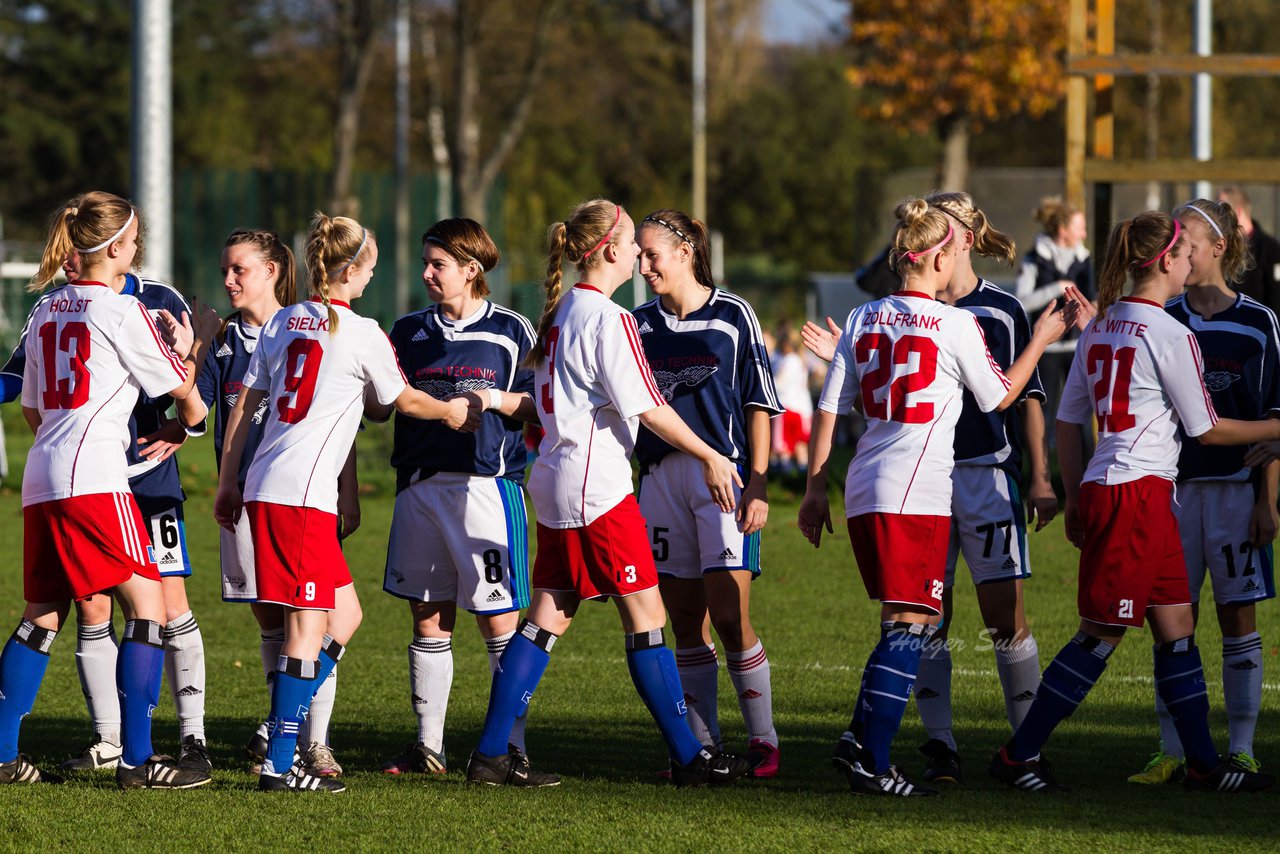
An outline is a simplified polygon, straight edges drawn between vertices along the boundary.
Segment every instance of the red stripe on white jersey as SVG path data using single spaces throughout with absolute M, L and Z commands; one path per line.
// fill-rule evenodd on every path
M 188 377 L 188 373 L 183 362 L 162 339 L 147 309 L 139 303 L 138 306 L 155 341 L 161 352 L 167 359 L 178 375 L 180 383 L 185 383 Z
M 974 321 L 978 328 L 985 349 L 988 362 L 994 372 L 1003 384 L 1006 390 L 1010 389 L 1011 384 L 1004 373 L 994 359 L 986 342 L 985 335 L 980 324 L 975 314 Z
M 640 341 L 634 317 L 628 313 L 620 313 L 628 341 L 643 378 L 656 406 L 664 405 L 665 400 L 657 386 Z
M 1197 375 L 1197 379 L 1200 383 L 1211 425 L 1216 423 L 1219 420 L 1212 402 L 1211 396 L 1204 382 L 1203 373 L 1203 358 L 1194 335 L 1190 334 L 1186 337 L 1189 343 L 1196 363 L 1200 369 Z
M 392 353 L 401 377 L 404 382 L 408 385 L 408 380 L 400 365 L 394 344 L 384 330 L 384 335 L 387 339 L 388 343 L 391 347 Z
M 921 463 L 925 457 L 932 434 L 938 423 L 949 406 L 956 399 L 953 395 L 944 405 L 942 410 L 933 421 L 930 425 L 925 441 L 912 473 L 911 477 L 903 494 L 903 499 L 899 509 L 899 513 L 903 513 Z

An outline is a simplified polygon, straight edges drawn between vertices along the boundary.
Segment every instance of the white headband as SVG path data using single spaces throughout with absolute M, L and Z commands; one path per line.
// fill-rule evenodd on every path
M 357 259 L 363 249 L 367 241 L 368 233 L 367 229 L 362 228 L 362 239 L 357 249 L 350 259 L 335 271 L 334 276 L 339 275 Z
M 92 254 L 105 248 L 122 237 L 134 220 L 135 216 L 131 206 L 129 215 L 124 225 L 111 237 L 104 242 L 91 248 L 85 249 L 76 249 L 82 255 Z
M 1185 210 L 1192 210 L 1205 220 L 1212 228 L 1217 235 L 1219 239 L 1224 239 L 1225 235 L 1217 223 L 1204 211 L 1197 206 L 1190 203 L 1188 203 L 1175 210 L 1175 215 L 1178 211 Z

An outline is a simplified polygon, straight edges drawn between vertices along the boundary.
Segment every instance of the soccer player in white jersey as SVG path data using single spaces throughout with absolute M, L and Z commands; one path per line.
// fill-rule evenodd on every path
M 849 411 L 859 397 L 868 426 L 848 471 L 845 500 L 849 534 L 868 595 L 882 602 L 881 638 L 868 659 L 850 730 L 839 740 L 833 761 L 847 776 L 854 793 L 905 796 L 936 794 L 936 790 L 913 783 L 889 762 L 890 746 L 909 698 L 927 631 L 941 616 L 947 550 L 950 537 L 954 433 L 967 387 L 982 411 L 1005 410 L 1020 398 L 1044 348 L 1066 330 L 1062 311 L 1046 312 L 1023 352 L 1006 373 L 994 362 L 974 314 L 936 301 L 953 278 L 956 262 L 957 222 L 920 198 L 899 203 L 893 252 L 904 290 L 853 310 L 844 327 L 824 387 L 811 439 L 810 476 L 798 518 L 801 531 L 817 547 L 824 529 L 832 530 L 826 485 L 836 416 Z
M 663 637 L 665 618 L 653 556 L 631 487 L 630 456 L 640 422 L 669 444 L 699 461 L 706 485 L 720 509 L 731 512 L 739 479 L 731 462 L 696 436 L 665 401 L 646 361 L 634 317 L 609 298 L 631 276 L 638 254 L 633 221 L 619 205 L 598 198 L 578 205 L 566 220 L 549 229 L 545 306 L 530 361 L 535 368 L 535 400 L 544 434 L 528 487 L 538 518 L 532 606 L 503 655 L 493 684 L 482 737 L 467 766 L 468 780 L 491 785 L 540 786 L 558 784 L 557 776 L 532 770 L 525 755 L 509 751 L 509 737 L 514 721 L 523 714 L 547 665 L 553 644 L 566 631 L 583 599 L 613 598 L 625 632 L 626 657 L 634 684 L 667 743 L 674 783 L 683 786 L 727 783 L 749 772 L 747 759 L 703 747 L 685 721 L 686 710 L 675 660 Z M 571 262 L 581 278 L 571 289 L 562 290 L 562 267 Z
M 779 767 L 778 735 L 774 726 L 769 660 L 749 616 L 751 582 L 760 574 L 760 534 L 768 515 L 766 480 L 771 441 L 770 417 L 782 412 L 758 320 L 746 301 L 714 286 L 711 270 L 709 237 L 704 224 L 677 210 L 658 210 L 646 216 L 637 229 L 641 273 L 657 298 L 634 310 L 639 336 L 662 395 L 698 436 L 736 464 L 747 485 L 736 495 L 737 512 L 724 512 L 707 494 L 698 460 L 678 451 L 644 427 L 637 438 L 636 455 L 641 467 L 639 506 L 647 524 L 662 593 L 677 642 L 675 656 L 689 711 L 688 720 L 700 742 L 718 747 L 722 743 L 717 716 L 718 656 L 710 635 L 709 619 L 726 650 L 729 674 L 748 732 L 748 754 L 756 777 L 776 777 Z
M 366 395 L 417 417 L 445 420 L 451 427 L 473 429 L 477 422 L 464 399 L 443 403 L 409 387 L 396 362 L 390 342 L 375 322 L 353 313 L 349 302 L 360 297 L 371 279 L 378 255 L 374 236 L 353 219 L 316 214 L 306 243 L 312 300 L 279 310 L 264 326 L 227 427 L 214 516 L 230 532 L 243 511 L 248 515 L 253 539 L 258 601 L 280 605 L 285 609 L 285 634 L 272 692 L 269 745 L 258 784 L 263 791 L 316 790 L 341 793 L 346 787 L 337 779 L 315 776 L 294 761 L 298 732 L 316 690 L 324 683 L 362 619 L 360 607 L 338 539 L 337 481 L 356 434 Z M 264 398 L 269 402 L 266 430 L 241 491 L 237 478 L 248 432 L 246 421 Z
M 1274 597 L 1271 543 L 1277 531 L 1276 504 L 1280 462 L 1271 461 L 1259 470 L 1248 467 L 1245 448 L 1207 446 L 1195 441 L 1183 441 L 1178 463 L 1178 486 L 1174 505 L 1189 579 L 1193 616 L 1198 618 L 1199 600 L 1207 569 L 1223 639 L 1222 683 L 1229 730 L 1228 760 L 1253 772 L 1261 767 L 1253 755 L 1253 736 L 1261 703 L 1263 680 L 1262 640 L 1257 630 L 1256 603 Z M 1277 358 L 1280 335 L 1273 311 L 1233 289 L 1249 260 L 1247 244 L 1232 206 L 1199 198 L 1173 211 L 1184 231 L 1191 268 L 1186 291 L 1167 305 L 1165 310 L 1194 334 L 1204 362 L 1205 382 L 1219 416 L 1250 420 L 1280 415 L 1280 362 Z M 1156 703 L 1162 744 L 1145 769 L 1129 778 L 1132 783 L 1157 784 L 1174 780 L 1183 772 L 1184 752 L 1170 713 L 1157 694 Z
M 1064 532 L 1081 551 L 1078 593 L 1080 629 L 1046 668 L 1034 703 L 1011 740 L 994 755 L 989 770 L 994 777 L 1019 790 L 1048 793 L 1062 788 L 1039 760 L 1040 750 L 1058 724 L 1072 714 L 1099 678 L 1126 629 L 1149 623 L 1154 637 L 1155 686 L 1170 712 L 1187 757 L 1187 788 L 1221 791 L 1251 791 L 1271 786 L 1275 778 L 1221 760 L 1209 731 L 1207 694 L 1194 628 L 1186 565 L 1172 502 L 1179 454 L 1179 430 L 1204 444 L 1236 445 L 1275 439 L 1280 433 L 1280 421 L 1244 421 L 1217 417 L 1202 375 L 1202 361 L 1195 335 L 1166 312 L 1164 304 L 1181 292 L 1191 269 L 1188 245 L 1179 222 L 1160 212 L 1148 212 L 1114 226 L 1100 277 L 1098 314 L 1082 334 L 1058 411 L 1057 448 L 1066 495 Z M 1083 430 L 1096 417 L 1099 439 L 1086 469 L 1081 451 Z M 1134 281 L 1131 296 L 1119 297 L 1129 277 Z M 1078 291 L 1067 291 L 1078 306 L 1086 303 Z
M 520 608 L 529 606 L 527 519 L 523 490 L 527 453 L 522 437 L 522 422 L 535 419 L 532 370 L 522 364 L 535 342 L 532 325 L 523 316 L 490 302 L 485 273 L 497 266 L 500 252 L 484 228 L 472 219 L 456 218 L 436 222 L 423 234 L 423 278 L 432 306 L 398 319 L 390 334 L 401 368 L 412 385 L 443 401 L 464 394 L 483 415 L 477 432 L 462 435 L 438 424 L 397 415 L 391 461 L 397 472 L 397 492 L 386 562 L 384 591 L 408 601 L 414 633 L 408 650 L 411 697 L 419 735 L 406 751 L 382 765 L 384 773 L 445 773 L 444 725 L 453 676 L 452 637 L 459 607 L 471 612 L 488 651 L 491 674 L 516 630 Z M 511 750 L 525 751 L 523 716 L 511 733 Z
M 130 442 L 128 419 L 140 392 L 182 398 L 193 393 L 196 369 L 219 322 L 212 311 L 196 312 L 191 352 L 180 358 L 165 344 L 149 313 L 137 299 L 117 293 L 139 250 L 140 212 L 127 201 L 107 193 L 91 191 L 56 212 L 33 290 L 43 290 L 69 253 L 79 253 L 82 276 L 39 306 L 31 318 L 22 388 L 23 415 L 37 435 L 24 471 L 24 594 L 28 603 L 20 625 L 0 654 L 0 782 L 36 782 L 45 776 L 17 752 L 20 720 L 30 712 L 47 666 L 49 649 L 68 612 L 71 601 L 107 591 L 115 594 L 127 619 L 118 664 L 123 744 L 115 778 L 122 788 L 188 788 L 209 783 L 208 768 L 183 767 L 152 752 L 150 716 L 158 700 L 164 654 L 161 637 L 166 607 L 157 569 L 149 553 L 142 518 L 128 486 L 125 452 Z

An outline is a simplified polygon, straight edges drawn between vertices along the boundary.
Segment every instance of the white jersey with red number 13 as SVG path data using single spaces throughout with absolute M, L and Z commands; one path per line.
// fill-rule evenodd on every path
M 632 493 L 630 457 L 636 441 L 639 415 L 665 403 L 647 363 L 633 316 L 594 288 L 578 284 L 563 297 L 544 343 L 545 356 L 535 372 L 535 398 L 544 434 L 527 486 L 540 524 L 552 528 L 585 527 Z
M 1204 381 L 1202 359 L 1194 334 L 1170 315 L 1156 302 L 1125 297 L 1108 309 L 1104 318 L 1089 325 L 1079 340 L 1057 415 L 1060 421 L 1086 425 L 1096 416 L 1099 436 L 1097 447 L 1084 475 L 1084 481 L 1118 485 L 1152 475 L 1175 481 L 1180 449 L 1179 422 L 1189 437 L 1199 436 L 1209 430 L 1218 419 Z
M 97 282 L 76 282 L 52 292 L 38 303 L 29 320 L 21 404 L 40 411 L 41 423 L 27 460 L 23 480 L 23 506 L 80 495 L 129 491 L 126 455 L 130 441 L 128 420 L 141 390 L 156 398 L 182 385 L 188 374 L 180 359 L 164 344 L 147 310 L 133 296 L 124 296 Z
M 860 393 L 868 427 L 858 444 L 846 481 L 846 514 L 850 517 L 867 513 L 950 516 L 955 427 L 961 413 L 963 390 L 968 387 L 982 411 L 992 411 L 1006 396 L 1010 384 L 990 354 L 975 314 L 940 303 L 926 294 L 903 291 L 853 310 L 839 339 L 818 405 L 823 412 L 848 413 Z
M 339 331 L 330 335 L 327 309 L 317 299 L 280 309 L 263 328 L 243 381 L 244 387 L 268 392 L 267 425 L 247 475 L 243 499 L 337 513 L 337 477 L 349 454 L 362 416 L 365 385 L 371 385 L 380 404 L 391 404 L 407 386 L 389 339 L 374 320 L 354 314 L 345 303 L 332 302 L 339 319 Z

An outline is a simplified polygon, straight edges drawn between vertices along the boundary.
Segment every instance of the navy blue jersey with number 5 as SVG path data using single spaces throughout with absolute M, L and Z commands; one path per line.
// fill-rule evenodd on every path
M 746 300 L 714 287 L 707 303 L 681 320 L 664 309 L 657 298 L 633 310 L 646 357 L 661 393 L 694 432 L 718 452 L 743 466 L 749 462 L 744 407 L 754 405 L 777 415 L 781 412 L 768 355 L 758 321 Z M 642 426 L 636 444 L 636 456 L 642 466 L 652 466 L 675 449 Z

